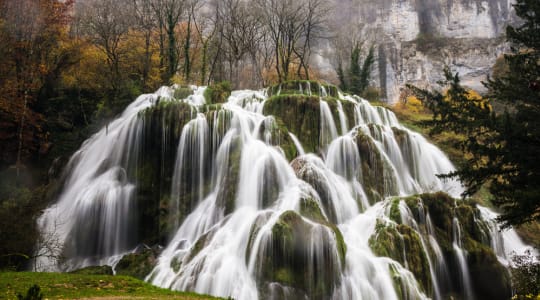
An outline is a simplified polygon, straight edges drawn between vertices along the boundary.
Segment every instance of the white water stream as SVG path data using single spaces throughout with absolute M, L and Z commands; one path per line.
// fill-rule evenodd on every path
M 191 190 L 191 213 L 180 222 L 173 224 L 175 231 L 147 280 L 158 286 L 240 299 L 297 297 L 299 292 L 283 284 L 262 282 L 267 262 L 276 256 L 274 231 L 288 211 L 300 212 L 305 199 L 313 199 L 321 209 L 321 215 L 340 229 L 346 248 L 345 261 L 340 260 L 339 237 L 330 226 L 299 215 L 297 220 L 305 230 L 302 265 L 305 269 L 306 297 L 316 292 L 321 274 L 335 271 L 333 290 L 325 296 L 335 299 L 399 299 L 404 295 L 411 299 L 427 298 L 412 273 L 399 263 L 387 257 L 377 257 L 370 248 L 368 241 L 374 233 L 377 220 L 391 222 L 385 214 L 385 202 L 370 204 L 362 183 L 361 165 L 369 159 L 359 153 L 354 138 L 358 130 L 371 139 L 385 164 L 385 186 L 392 187 L 385 196 L 400 196 L 443 190 L 456 197 L 463 189 L 457 181 L 442 181 L 436 175 L 452 172 L 453 166 L 444 154 L 420 135 L 401 126 L 392 112 L 381 107 L 374 107 L 358 97 L 342 96 L 340 100 L 354 103 L 354 120 L 348 120 L 341 102 L 337 106 L 339 131 L 328 103 L 320 99 L 320 142 L 322 155 L 306 154 L 298 137 L 302 132 L 288 134 L 300 155 L 301 171 L 293 169 L 279 148 L 272 144 L 274 119 L 263 114 L 266 97 L 264 91 L 236 91 L 211 119 L 200 110 L 204 105 L 203 88 L 194 88 L 195 95 L 182 100 L 193 107 L 193 118 L 183 127 L 178 144 L 171 190 L 170 212 L 178 213 L 182 204 L 181 196 Z M 96 264 L 112 264 L 135 245 L 133 215 L 137 209 L 132 198 L 138 183 L 127 175 L 136 166 L 143 124 L 137 113 L 162 101 L 173 101 L 173 89 L 164 87 L 154 94 L 142 95 L 129 106 L 120 117 L 86 141 L 69 162 L 67 179 L 58 201 L 45 211 L 39 222 L 42 232 L 54 232 L 63 244 L 67 260 L 63 268 L 69 270 Z M 428 255 L 431 278 L 448 277 L 445 262 L 435 238 L 429 215 L 422 215 L 427 228 L 421 244 Z M 499 235 L 496 224 L 490 222 L 493 247 L 501 260 L 506 260 L 508 249 L 524 247 L 512 230 Z M 463 275 L 463 285 L 468 296 L 470 281 L 467 277 L 465 256 L 461 249 L 458 223 L 454 244 Z M 231 167 L 231 158 L 238 153 L 238 181 L 232 186 L 224 186 Z M 218 200 L 223 190 L 235 188 L 235 192 L 230 213 Z M 316 179 L 326 188 L 324 193 L 297 177 L 296 171 Z M 43 269 L 54 270 L 58 262 L 42 259 L 37 262 Z M 493 220 L 495 216 L 491 211 L 480 207 L 484 219 Z M 399 295 L 394 288 L 397 276 L 404 292 Z M 409 219 L 402 222 L 420 231 L 416 223 Z M 436 278 L 433 297 L 441 298 Z M 396 129 L 404 135 L 401 144 L 396 137 Z M 402 218 L 412 213 L 401 207 Z M 210 170 L 211 176 L 205 176 L 205 170 Z

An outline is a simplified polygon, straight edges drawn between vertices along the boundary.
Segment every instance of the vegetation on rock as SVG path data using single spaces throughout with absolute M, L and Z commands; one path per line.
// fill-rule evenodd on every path
M 137 253 L 131 253 L 124 255 L 115 267 L 116 275 L 130 276 L 142 280 L 151 272 L 157 263 L 157 259 L 158 255 L 153 249 L 147 248 Z
M 331 295 L 334 286 L 338 284 L 339 275 L 342 269 L 346 248 L 338 228 L 318 223 L 314 225 L 303 220 L 302 216 L 292 211 L 287 211 L 282 214 L 276 224 L 272 227 L 270 240 L 268 242 L 266 252 L 259 256 L 262 261 L 260 265 L 258 280 L 262 282 L 264 287 L 267 283 L 276 282 L 295 289 L 297 293 L 305 295 L 313 299 L 323 299 Z M 318 241 L 311 240 L 314 236 L 310 233 L 315 230 L 321 234 L 314 237 L 324 239 L 324 247 L 329 247 L 313 254 L 310 250 L 310 245 Z M 324 230 L 316 230 L 313 226 L 324 226 Z M 308 273 L 304 270 L 313 270 Z
M 465 164 L 459 166 L 458 171 L 445 175 L 449 177 L 458 177 L 468 186 L 464 196 L 475 194 L 485 183 L 491 183 L 489 188 L 494 197 L 492 201 L 504 211 L 500 218 L 504 225 L 521 224 L 540 219 L 540 202 L 538 197 L 540 186 L 537 179 L 540 174 L 540 168 L 536 158 L 540 155 L 540 145 L 538 141 L 540 115 L 540 67 L 538 63 L 540 55 L 540 45 L 536 38 L 539 34 L 539 21 L 537 17 L 540 13 L 540 5 L 535 0 L 518 0 L 514 6 L 516 13 L 524 21 L 517 27 L 508 26 L 507 37 L 512 46 L 512 52 L 504 56 L 510 71 L 486 83 L 489 92 L 484 99 L 471 98 L 466 89 L 462 87 L 458 76 L 447 69 L 445 73 L 445 80 L 441 83 L 448 89 L 445 95 L 412 87 L 417 95 L 434 113 L 433 123 L 437 131 L 450 131 L 462 134 L 468 138 L 460 141 L 460 147 L 471 154 Z M 493 100 L 506 104 L 507 110 L 502 113 L 493 112 L 490 104 Z
M 205 91 L 204 95 L 207 104 L 213 104 L 222 103 L 226 102 L 232 91 L 230 82 L 224 81 L 208 86 Z

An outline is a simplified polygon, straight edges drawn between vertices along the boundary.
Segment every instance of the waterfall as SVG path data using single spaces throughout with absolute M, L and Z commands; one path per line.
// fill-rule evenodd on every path
M 479 206 L 482 220 L 487 224 L 489 231 L 488 236 L 490 239 L 490 244 L 497 257 L 502 264 L 507 266 L 511 264 L 509 260 L 512 255 L 524 255 L 528 250 L 534 257 L 538 256 L 538 251 L 533 247 L 524 243 L 517 233 L 512 227 L 501 230 L 496 221 L 496 218 L 500 215 L 486 207 Z
M 473 293 L 471 285 L 471 280 L 466 258 L 466 252 L 462 248 L 461 228 L 460 227 L 459 221 L 455 216 L 452 221 L 453 235 L 453 241 L 452 243 L 455 253 L 459 268 L 461 281 L 461 285 L 463 289 L 463 293 L 466 299 L 474 299 Z
M 348 121 L 343 109 L 342 103 L 339 100 L 337 103 L 337 106 L 339 117 L 341 132 L 342 135 L 344 135 L 349 131 L 347 125 Z
M 320 102 L 321 125 L 320 144 L 323 145 L 327 145 L 331 143 L 338 135 L 336 126 L 329 106 L 327 102 L 321 99 Z
M 190 121 L 184 126 L 178 146 L 176 162 L 172 181 L 171 204 L 172 215 L 178 214 L 179 210 L 181 196 L 187 194 L 194 194 L 189 204 L 192 208 L 203 200 L 204 194 L 206 164 L 208 163 L 209 130 L 207 121 L 205 115 L 199 113 L 194 119 Z M 178 219 L 174 219 L 173 223 L 174 228 L 179 228 Z
M 442 299 L 455 292 L 471 299 L 473 292 L 459 220 L 455 217 L 449 230 L 435 216 L 446 217 L 437 209 L 447 202 L 427 202 L 414 194 L 444 191 L 456 198 L 464 189 L 456 180 L 442 180 L 436 176 L 453 171 L 454 167 L 443 153 L 419 134 L 402 126 L 390 110 L 374 106 L 359 97 L 346 95 L 319 84 L 318 96 L 308 81 L 294 84 L 305 98 L 288 98 L 291 87 L 284 83 L 264 91 L 234 90 L 225 103 L 206 103 L 203 87 L 191 87 L 194 94 L 182 99 L 174 99 L 175 86 L 161 88 L 155 93 L 140 96 L 114 121 L 86 141 L 69 161 L 63 190 L 55 203 L 44 211 L 38 222 L 41 231 L 56 233 L 66 262 L 43 260 L 37 262 L 43 269 L 67 271 L 91 265 L 114 264 L 144 240 L 166 243 L 154 268 L 145 280 L 160 287 L 242 299 Z M 487 242 L 502 262 L 507 260 L 510 249 L 522 248 L 514 231 L 499 233 L 494 213 L 479 206 L 478 222 L 490 238 Z M 461 273 L 463 292 L 453 289 L 449 274 L 448 253 L 455 254 Z M 288 105 L 276 114 L 269 114 L 267 109 L 281 99 Z M 452 232 L 447 243 L 440 242 L 447 232 Z
M 294 143 L 297 150 L 300 156 L 305 154 L 305 151 L 301 143 L 297 137 L 297 136 L 292 133 L 289 132 L 289 134 Z
M 172 89 L 163 87 L 154 94 L 142 95 L 127 107 L 122 115 L 83 143 L 82 147 L 73 155 L 68 164 L 68 175 L 63 189 L 57 202 L 46 210 L 37 222 L 42 234 L 53 235 L 55 239 L 62 242 L 64 255 L 67 256 L 66 269 L 72 269 L 88 265 L 110 263 L 111 258 L 128 251 L 136 245 L 134 214 L 136 210 L 133 199 L 136 186 L 132 169 L 136 164 L 142 131 L 142 122 L 137 116 L 138 112 L 155 104 L 159 98 L 172 98 Z M 39 270 L 57 270 L 56 262 L 41 256 L 36 263 Z

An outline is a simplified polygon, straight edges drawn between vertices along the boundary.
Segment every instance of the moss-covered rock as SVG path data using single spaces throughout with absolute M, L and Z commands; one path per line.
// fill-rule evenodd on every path
M 376 227 L 374 235 L 369 240 L 370 247 L 376 255 L 389 257 L 399 262 L 413 273 L 421 285 L 424 291 L 428 294 L 432 293 L 432 282 L 430 272 L 428 257 L 429 254 L 424 250 L 421 239 L 417 232 L 407 225 L 400 224 L 396 225 L 390 223 L 388 224 L 378 221 Z
M 396 127 L 392 127 L 393 134 L 400 148 L 401 152 L 409 170 L 412 177 L 418 180 L 420 175 L 418 168 L 418 163 L 415 158 L 411 150 L 412 148 L 411 136 L 407 131 Z
M 70 272 L 68 273 L 87 275 L 113 275 L 113 271 L 111 266 L 105 265 L 101 266 L 91 266 L 79 269 Z
M 270 144 L 274 146 L 279 146 L 283 152 L 286 158 L 290 161 L 295 158 L 298 154 L 297 148 L 289 134 L 289 132 L 285 124 L 280 118 L 272 116 L 268 116 L 259 129 L 259 134 L 264 140 L 268 140 L 266 135 L 270 135 L 271 138 L 269 140 Z
M 214 229 L 207 232 L 198 238 L 196 242 L 192 245 L 189 252 L 186 257 L 186 262 L 190 261 L 196 256 L 200 253 L 200 251 L 206 247 L 213 237 L 215 233 Z
M 157 253 L 152 249 L 145 249 L 139 253 L 131 253 L 123 256 L 116 266 L 115 269 L 117 275 L 124 275 L 134 277 L 143 280 L 153 269 L 157 263 Z
M 221 178 L 221 182 L 219 184 L 219 189 L 217 193 L 216 200 L 217 205 L 223 208 L 225 216 L 234 210 L 235 206 L 236 194 L 238 189 L 238 185 L 240 173 L 240 169 L 242 148 L 242 140 L 237 136 L 231 143 L 228 152 L 229 156 L 228 157 L 227 167 L 225 172 Z
M 168 206 L 170 199 L 172 180 L 178 144 L 183 127 L 196 115 L 196 111 L 188 104 L 181 101 L 167 100 L 158 100 L 156 104 L 140 112 L 137 116 L 143 121 L 141 141 L 138 145 L 139 153 L 136 162 L 136 168 L 128 170 L 128 176 L 133 176 L 133 181 L 137 183 L 136 198 L 138 210 L 138 233 L 139 241 L 148 244 L 164 243 L 175 228 L 170 227 L 170 213 Z M 182 220 L 189 212 L 190 206 L 182 204 L 179 213 L 173 217 L 178 220 Z
M 402 219 L 401 214 L 399 207 L 401 199 L 399 198 L 393 198 L 390 204 L 390 211 L 389 215 L 390 219 L 399 224 L 402 223 Z
M 307 160 L 301 157 L 299 157 L 291 162 L 291 165 L 294 170 L 297 177 L 302 180 L 310 184 L 314 188 L 318 195 L 321 201 L 322 206 L 330 222 L 337 223 L 337 216 L 331 196 L 330 192 L 331 188 L 326 180 L 324 180 L 325 176 L 319 172 L 318 168 L 314 166 Z
M 287 211 L 282 214 L 271 230 L 271 236 L 266 247 L 266 253 L 261 253 L 259 258 L 261 260 L 258 279 L 261 287 L 268 287 L 272 282 L 301 291 L 311 299 L 326 299 L 330 296 L 334 288 L 338 284 L 346 250 L 340 233 L 337 228 L 331 228 L 320 223 L 314 223 L 306 222 L 300 215 L 293 211 Z M 312 245 L 322 245 L 323 249 L 319 249 L 313 254 Z M 263 290 L 262 295 L 269 295 L 271 291 Z
M 303 81 L 291 81 L 274 86 L 268 89 L 270 98 L 265 102 L 264 111 L 264 115 L 273 115 L 278 119 L 282 120 L 287 130 L 295 134 L 298 138 L 306 151 L 316 153 L 320 146 L 321 117 L 320 100 L 327 101 L 335 123 L 339 128 L 339 123 L 338 102 L 340 102 L 349 128 L 353 127 L 355 118 L 355 103 L 348 101 L 344 101 L 337 99 L 338 95 L 338 91 L 336 87 L 323 85 L 329 93 L 324 97 L 319 94 L 321 87 L 317 82 L 310 82 L 309 84 Z M 311 88 L 311 94 L 306 91 Z
M 288 130 L 296 135 L 301 142 L 306 152 L 315 152 L 318 150 L 320 137 L 320 112 L 319 97 L 314 96 L 294 95 L 281 95 L 269 98 L 265 103 L 264 110 L 264 115 L 272 115 L 282 120 Z
M 204 92 L 204 96 L 207 104 L 211 104 L 222 103 L 226 102 L 228 98 L 231 94 L 232 88 L 230 82 L 226 81 L 216 83 L 212 85 L 208 86 Z
M 185 99 L 191 95 L 195 94 L 194 93 L 193 89 L 189 87 L 185 86 L 176 86 L 174 90 L 174 98 L 180 100 Z
M 319 223 L 328 223 L 328 221 L 323 214 L 320 207 L 316 200 L 312 198 L 304 198 L 300 200 L 300 214 L 305 217 L 309 218 L 309 219 Z
M 457 200 L 442 192 L 437 193 L 425 194 L 404 198 L 405 202 L 413 212 L 419 211 L 418 207 L 423 207 L 429 214 L 432 221 L 435 236 L 449 269 L 450 279 L 450 286 L 442 292 L 446 295 L 460 295 L 462 291 L 460 285 L 460 271 L 453 245 L 453 217 L 457 218 L 460 224 L 462 248 L 465 252 L 475 297 L 479 299 L 508 299 L 511 295 L 509 274 L 497 259 L 489 244 L 489 238 L 486 237 L 487 227 L 481 219 L 479 210 L 471 203 L 467 201 Z M 421 218 L 416 213 L 415 218 L 420 224 Z
M 363 186 L 369 201 L 373 203 L 381 200 L 388 196 L 398 194 L 397 181 L 388 161 L 378 150 L 372 138 L 364 133 L 360 128 L 355 132 L 354 137 L 361 160 L 360 170 L 356 172 L 359 176 L 358 180 L 362 183 Z
M 268 88 L 267 91 L 268 96 L 283 95 L 297 95 L 320 96 L 327 96 L 337 98 L 339 89 L 335 86 L 330 84 L 323 84 L 319 82 L 315 81 L 303 80 L 291 80 L 277 84 Z

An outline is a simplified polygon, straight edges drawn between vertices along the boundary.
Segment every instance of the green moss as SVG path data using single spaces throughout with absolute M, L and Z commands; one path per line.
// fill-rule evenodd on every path
M 327 223 L 327 221 L 322 212 L 318 204 L 315 200 L 311 198 L 306 198 L 308 199 L 301 199 L 300 202 L 300 213 L 301 215 L 310 219 L 316 222 L 323 223 Z
M 281 118 L 272 116 L 269 116 L 259 129 L 259 136 L 264 137 L 266 133 L 269 133 L 271 136 L 270 144 L 274 146 L 279 146 L 283 152 L 286 158 L 290 161 L 295 158 L 298 154 L 296 146 L 293 141 L 285 124 Z
M 170 266 L 176 274 L 177 273 L 179 272 L 182 265 L 182 260 L 175 256 L 171 261 Z
M 116 266 L 115 270 L 117 275 L 124 275 L 129 276 L 143 280 L 146 276 L 150 273 L 157 263 L 157 256 L 152 249 L 147 249 L 139 253 L 133 253 L 125 255 L 121 259 Z
M 421 198 L 431 217 L 434 226 L 438 228 L 445 233 L 445 236 L 452 237 L 453 212 L 454 204 L 456 200 L 451 197 L 447 194 L 442 192 L 436 192 L 438 193 L 424 194 L 420 195 L 420 199 Z
M 401 251 L 403 244 L 395 227 L 396 226 L 386 225 L 381 221 L 377 220 L 374 235 L 369 239 L 369 243 L 370 247 L 375 254 L 379 256 L 383 256 L 390 257 L 400 262 L 404 261 Z
M 389 217 L 395 222 L 399 224 L 403 221 L 400 220 L 402 220 L 400 210 L 399 211 L 400 198 L 396 198 L 392 200 L 391 204 Z
M 240 138 L 236 138 L 231 143 L 229 150 L 229 155 L 226 173 L 222 177 L 217 195 L 216 202 L 219 206 L 224 208 L 224 212 L 226 215 L 230 213 L 234 210 L 235 206 L 236 194 L 238 189 L 238 185 L 240 173 L 241 156 L 242 148 L 242 142 Z
M 467 252 L 467 260 L 475 296 L 479 299 L 510 299 L 511 295 L 511 290 L 510 277 L 507 269 L 502 266 L 491 249 L 487 246 L 474 240 L 466 238 L 464 244 L 464 246 Z
M 191 261 L 193 258 L 199 254 L 201 250 L 205 248 L 212 238 L 214 234 L 214 231 L 208 231 L 208 232 L 202 235 L 192 246 L 186 259 L 187 262 Z
M 298 137 L 306 152 L 317 153 L 320 149 L 320 129 L 321 125 L 320 100 L 322 99 L 327 102 L 336 123 L 339 124 L 339 116 L 337 106 L 339 101 L 342 105 L 344 113 L 348 121 L 348 126 L 352 127 L 354 120 L 355 112 L 354 103 L 347 101 L 342 101 L 332 97 L 326 97 L 322 98 L 315 94 L 309 95 L 294 93 L 279 93 L 281 94 L 272 96 L 265 102 L 264 111 L 264 115 L 271 115 L 275 117 L 278 123 L 282 123 L 285 127 L 281 130 L 291 132 Z M 290 146 L 292 153 L 294 144 L 291 141 Z M 288 159 L 292 158 L 286 152 Z
M 102 266 L 91 266 L 83 268 L 70 272 L 68 272 L 74 274 L 87 275 L 113 275 L 113 271 L 111 267 L 106 265 Z
M 259 215 L 251 226 L 248 242 L 246 249 L 246 255 L 245 260 L 248 265 L 249 261 L 254 242 L 258 235 L 262 226 L 264 226 L 268 221 L 272 214 L 271 212 L 267 212 Z
M 423 288 L 428 294 L 432 292 L 432 283 L 430 274 L 429 263 L 427 255 L 423 248 L 421 238 L 412 228 L 406 225 L 400 224 L 396 226 L 392 224 L 385 224 L 379 221 L 376 224 L 375 234 L 370 238 L 369 243 L 370 247 L 376 255 L 389 257 L 399 262 L 412 272 Z
M 275 273 L 275 280 L 288 286 L 294 286 L 296 282 L 295 281 L 295 274 L 288 268 L 280 268 L 276 270 L 275 269 L 274 275 Z
M 395 290 L 397 295 L 400 300 L 407 299 L 408 299 L 408 294 L 403 282 L 401 275 L 395 266 L 391 264 L 389 264 L 389 269 L 393 283 L 394 289 Z
M 300 215 L 293 211 L 286 211 L 279 218 L 272 228 L 272 234 L 271 239 L 266 246 L 267 252 L 258 256 L 262 261 L 258 275 L 259 286 L 268 286 L 268 283 L 276 282 L 302 292 L 312 299 L 324 299 L 330 297 L 334 287 L 338 282 L 343 265 L 332 253 L 346 251 L 333 248 L 333 243 L 325 243 L 322 247 L 330 247 L 319 252 L 323 257 L 318 257 L 317 262 L 313 261 L 310 246 L 313 242 L 311 232 L 314 226 L 328 226 L 324 224 L 316 225 L 305 221 Z M 334 231 L 338 249 L 344 247 L 341 235 L 337 229 L 330 228 Z M 305 272 L 316 263 L 317 272 Z M 312 203 L 309 204 L 311 213 L 316 210 Z M 263 290 L 261 294 L 267 294 Z
M 174 91 L 174 98 L 180 100 L 185 99 L 191 95 L 195 94 L 194 93 L 193 89 L 192 89 L 189 87 L 179 86 L 181 87 L 177 87 Z
M 225 103 L 230 95 L 232 90 L 231 84 L 227 80 L 222 82 L 216 83 L 212 85 L 208 86 L 204 92 L 204 96 L 207 104 Z
M 363 186 L 369 201 L 373 203 L 381 200 L 388 196 L 398 194 L 396 183 L 397 181 L 392 170 L 389 163 L 380 153 L 371 137 L 368 136 L 358 129 L 354 136 L 361 159 L 361 170 L 356 173 L 360 175 L 358 179 L 362 184 Z
M 134 170 L 134 179 L 137 183 L 137 218 L 141 225 L 137 227 L 139 237 L 141 242 L 148 244 L 165 243 L 176 229 L 175 224 L 181 223 L 194 207 L 198 201 L 197 192 L 188 189 L 181 194 L 178 202 L 179 210 L 170 210 L 170 200 L 172 181 L 178 145 L 184 126 L 197 115 L 197 111 L 190 105 L 181 101 L 166 101 L 160 100 L 155 105 L 139 112 L 138 116 L 143 121 L 141 142 L 138 146 L 139 152 Z M 191 188 L 193 182 L 198 179 L 191 176 L 182 176 L 182 186 Z M 186 164 L 183 171 L 184 174 L 191 174 L 191 164 Z M 210 171 L 209 167 L 204 176 L 205 182 L 209 183 Z M 206 184 L 203 192 L 209 192 L 210 184 Z
M 479 210 L 469 201 L 457 200 L 441 192 L 409 197 L 404 199 L 411 209 L 414 205 L 418 206 L 419 198 L 423 203 L 425 208 L 430 215 L 434 227 L 436 239 L 448 264 L 452 285 L 447 293 L 457 295 L 461 294 L 461 289 L 458 284 L 460 281 L 458 264 L 455 257 L 455 252 L 452 245 L 453 241 L 452 221 L 455 215 L 459 221 L 463 246 L 465 250 L 475 296 L 479 299 L 508 299 L 510 295 L 509 277 L 507 271 L 498 261 L 489 244 L 489 239 L 485 236 L 488 231 L 486 225 L 481 220 Z
M 324 84 L 316 81 L 300 80 L 291 80 L 293 81 L 288 81 L 277 84 L 268 88 L 267 92 L 269 96 L 280 95 L 302 95 L 321 96 L 321 87 L 324 87 L 327 95 L 331 97 L 337 98 L 339 89 L 335 86 L 330 84 Z
M 313 168 L 305 164 L 309 164 L 306 160 L 300 157 L 294 160 L 291 164 L 298 178 L 310 184 L 315 190 L 319 196 L 323 207 L 330 222 L 337 223 L 337 218 L 330 194 L 329 195 L 330 188 L 327 182 L 322 174 L 318 173 L 316 168 Z
M 283 122 L 287 130 L 295 134 L 301 142 L 306 152 L 316 152 L 319 146 L 320 132 L 320 111 L 319 98 L 315 96 L 291 95 L 281 95 L 269 98 L 265 103 L 264 110 L 264 115 L 272 115 Z

